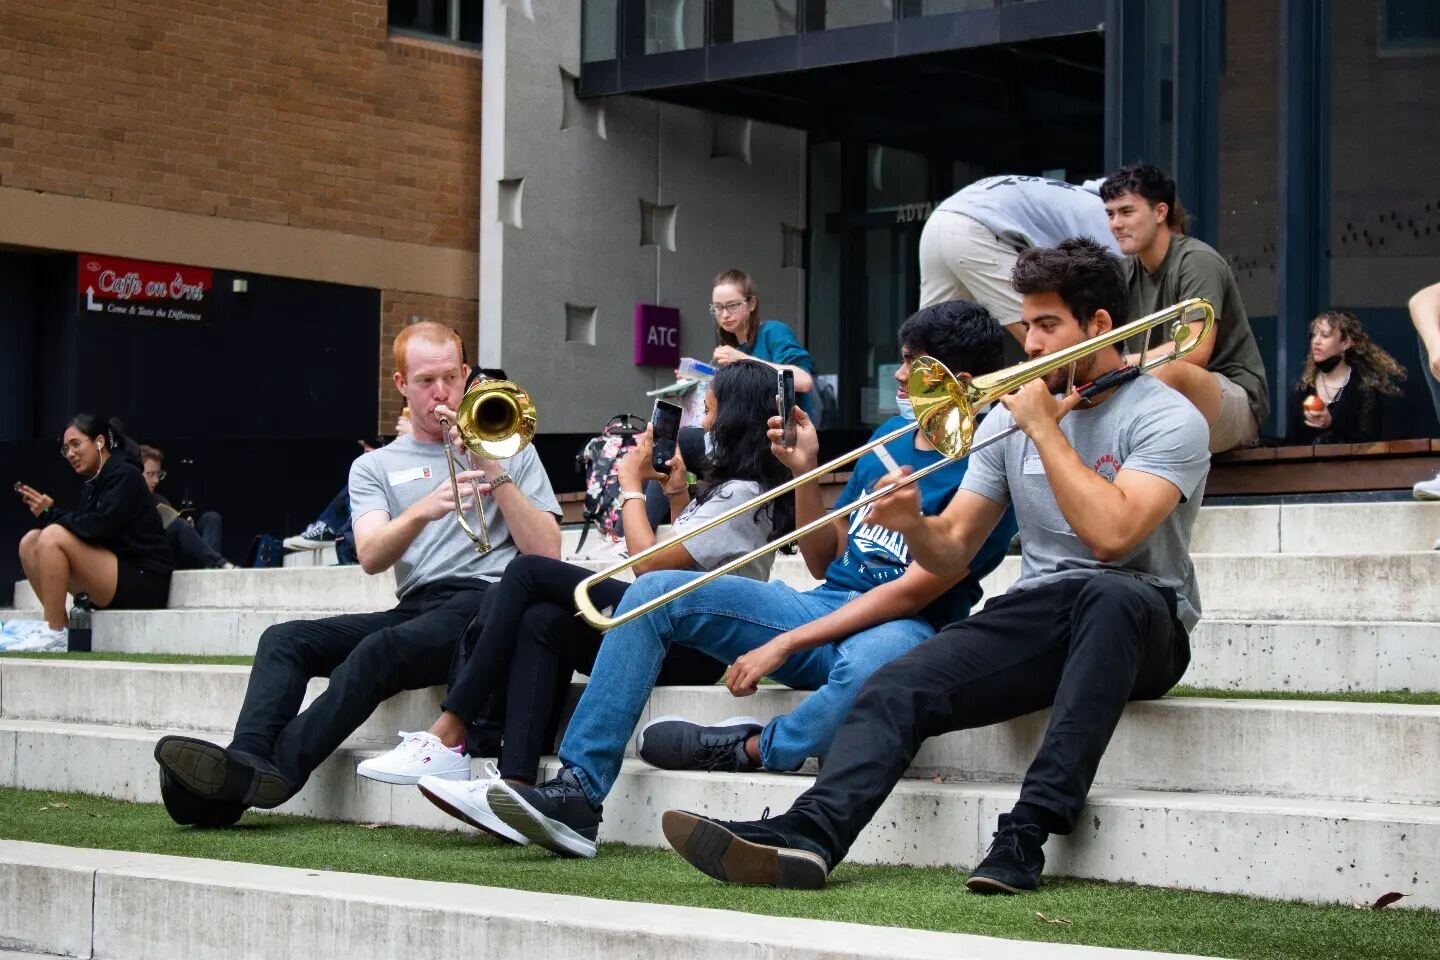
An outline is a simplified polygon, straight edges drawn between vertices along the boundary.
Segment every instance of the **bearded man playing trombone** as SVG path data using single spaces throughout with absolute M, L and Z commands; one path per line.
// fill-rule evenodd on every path
M 1011 590 L 873 674 L 843 722 L 817 781 L 782 815 L 756 821 L 725 822 L 675 810 L 662 817 L 666 838 L 693 866 L 721 881 L 818 889 L 892 791 L 927 737 L 1003 722 L 1050 706 L 1050 721 L 1012 811 L 1001 815 L 988 854 L 966 882 L 973 891 L 1013 893 L 1038 887 L 1048 835 L 1070 833 L 1127 700 L 1159 698 L 1178 682 L 1190 660 L 1188 636 L 1201 611 L 1188 545 L 1209 465 L 1207 422 L 1187 400 L 1153 376 L 1138 376 L 1083 403 L 1079 392 L 1066 394 L 1069 371 L 1061 367 L 1000 399 L 1002 406 L 977 431 L 975 447 L 1013 425 L 1020 429 L 974 453 L 958 493 L 940 516 L 922 517 L 912 484 L 877 501 L 870 520 L 904 535 L 916 562 L 938 576 L 964 568 L 1009 505 L 1013 505 L 1022 540 L 1022 574 Z M 1081 343 L 1125 323 L 1128 298 L 1117 258 L 1090 240 L 1072 238 L 1055 248 L 1024 251 L 1013 272 L 1030 357 L 1041 357 Z M 1075 382 L 1092 381 L 1125 365 L 1118 347 L 1102 346 L 1076 361 Z M 899 481 L 903 468 L 881 482 Z

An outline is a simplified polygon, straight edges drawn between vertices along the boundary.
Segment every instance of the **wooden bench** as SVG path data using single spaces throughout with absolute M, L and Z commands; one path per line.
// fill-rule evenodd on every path
M 1434 477 L 1440 469 L 1440 440 L 1422 438 L 1363 443 L 1260 447 L 1231 451 L 1214 456 L 1206 490 L 1207 496 L 1228 495 L 1263 495 L 1360 491 L 1408 490 L 1414 483 Z

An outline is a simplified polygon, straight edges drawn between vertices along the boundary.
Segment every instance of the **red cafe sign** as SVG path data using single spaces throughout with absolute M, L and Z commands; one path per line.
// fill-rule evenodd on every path
M 146 319 L 195 322 L 207 319 L 214 272 L 210 269 L 85 254 L 79 254 L 77 273 L 79 304 L 82 315 L 90 313 Z

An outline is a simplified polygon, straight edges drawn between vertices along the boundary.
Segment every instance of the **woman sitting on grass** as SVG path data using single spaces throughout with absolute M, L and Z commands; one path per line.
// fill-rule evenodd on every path
M 441 809 L 480 828 L 521 844 L 525 840 L 490 814 L 484 789 L 497 777 L 534 784 L 541 755 L 553 741 L 555 707 L 562 702 L 574 671 L 591 670 L 604 636 L 576 616 L 572 591 L 594 571 L 548 558 L 522 555 L 511 562 L 461 640 L 463 664 L 442 705 L 443 712 L 428 732 L 409 734 L 392 752 L 359 764 L 359 775 L 391 784 L 416 784 Z M 766 425 L 776 408 L 775 375 L 770 366 L 743 360 L 719 370 L 707 394 L 704 425 L 709 453 L 692 496 L 685 463 L 678 451 L 663 475 L 651 468 L 652 440 L 648 429 L 620 463 L 624 533 L 631 556 L 653 545 L 657 539 L 645 513 L 641 482 L 652 477 L 663 482 L 677 536 L 789 479 L 789 471 L 771 454 Z M 637 575 L 661 569 L 711 570 L 752 550 L 793 526 L 793 500 L 787 496 L 669 548 L 633 568 Z M 487 761 L 484 778 L 473 781 L 465 747 L 491 697 L 505 697 L 503 741 L 498 769 Z M 667 655 L 656 683 L 663 685 L 711 685 L 721 677 L 727 665 L 691 648 L 678 646 Z M 602 610 L 618 604 L 629 584 L 612 580 L 597 585 L 591 595 Z M 768 579 L 774 555 L 766 555 L 736 572 L 754 579 Z M 477 742 L 475 753 L 489 752 Z

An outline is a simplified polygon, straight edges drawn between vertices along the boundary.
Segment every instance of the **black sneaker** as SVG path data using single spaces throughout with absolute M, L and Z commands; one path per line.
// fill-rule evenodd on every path
M 288 800 L 295 792 L 293 787 L 267 760 L 206 741 L 184 736 L 165 736 L 157 744 L 154 755 L 162 770 L 188 791 L 202 800 L 222 801 L 247 807 L 273 808 Z
M 491 811 L 505 824 L 518 832 L 528 840 L 560 855 L 593 858 L 596 854 L 596 839 L 604 808 L 592 806 L 572 768 L 564 767 L 558 777 L 532 787 L 500 780 L 491 783 L 486 795 Z
M 204 828 L 228 827 L 237 822 L 246 810 L 245 805 L 216 800 L 205 800 L 183 787 L 163 766 L 160 771 L 161 797 L 167 813 L 176 824 Z
M 320 550 L 337 539 L 337 534 L 321 521 L 316 521 L 311 524 L 300 534 L 285 538 L 282 542 L 283 547 L 288 550 Z
M 1012 823 L 1011 814 L 1001 814 L 998 819 L 998 826 L 986 857 L 972 872 L 965 885 L 971 890 L 983 894 L 1001 893 L 1012 894 L 1034 890 L 1038 887 L 1045 860 L 1042 847 L 1049 835 L 1038 825 Z
M 667 842 L 688 862 L 706 875 L 723 882 L 797 889 L 818 889 L 824 886 L 831 866 L 825 853 L 814 843 L 788 827 L 787 815 L 758 821 L 723 821 L 710 819 L 687 811 L 668 810 L 662 816 L 662 829 Z
M 699 770 L 723 772 L 749 772 L 759 768 L 745 750 L 745 741 L 763 731 L 763 725 L 752 717 L 737 717 L 706 726 L 676 716 L 656 718 L 644 726 L 639 735 L 638 752 L 641 759 L 655 767 L 671 770 Z

